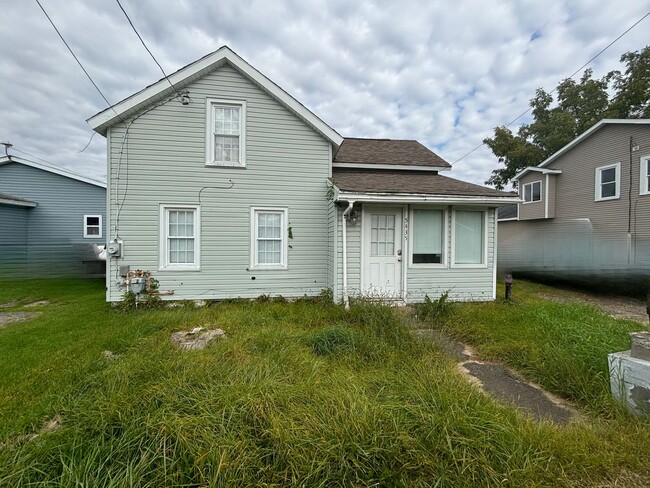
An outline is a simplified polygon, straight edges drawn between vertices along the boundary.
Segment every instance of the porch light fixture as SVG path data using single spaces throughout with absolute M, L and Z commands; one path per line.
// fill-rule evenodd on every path
M 351 225 L 355 225 L 359 222 L 360 218 L 360 214 L 358 210 L 352 210 L 348 216 L 348 219 Z

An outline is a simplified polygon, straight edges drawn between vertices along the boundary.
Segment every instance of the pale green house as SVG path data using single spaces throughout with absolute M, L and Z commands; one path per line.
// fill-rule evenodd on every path
M 239 297 L 316 295 L 329 288 L 337 300 L 358 295 L 380 296 L 402 302 L 421 301 L 426 293 L 433 298 L 446 291 L 456 300 L 491 300 L 496 296 L 496 207 L 517 202 L 517 196 L 441 176 L 451 166 L 417 141 L 346 139 L 227 47 L 221 49 L 189 65 L 89 119 L 90 126 L 108 139 L 108 197 L 107 228 L 110 255 L 107 267 L 107 301 L 121 300 L 136 270 L 146 271 L 157 280 L 164 299 L 221 299 Z

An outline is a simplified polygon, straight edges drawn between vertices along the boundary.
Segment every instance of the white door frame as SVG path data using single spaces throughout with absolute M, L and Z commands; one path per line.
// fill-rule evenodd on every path
M 396 237 L 396 246 L 399 242 L 402 251 L 401 268 L 401 282 L 399 298 L 406 301 L 407 279 L 407 262 L 404 260 L 408 258 L 407 238 L 408 232 L 408 205 L 374 203 L 370 204 L 364 203 L 361 209 L 360 252 L 360 276 L 359 280 L 361 293 L 365 292 L 365 273 L 364 271 L 367 258 L 365 250 L 366 241 L 367 237 L 365 231 L 365 223 L 370 211 L 386 209 L 401 211 L 401 236 L 398 241 Z

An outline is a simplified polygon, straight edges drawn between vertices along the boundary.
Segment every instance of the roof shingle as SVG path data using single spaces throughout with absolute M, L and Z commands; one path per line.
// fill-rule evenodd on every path
M 334 163 L 399 165 L 437 168 L 451 168 L 450 164 L 422 144 L 414 140 L 368 139 L 351 138 L 345 138 L 334 159 Z

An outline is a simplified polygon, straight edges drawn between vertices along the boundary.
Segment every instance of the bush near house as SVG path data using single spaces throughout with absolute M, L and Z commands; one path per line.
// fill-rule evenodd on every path
M 336 305 L 306 301 L 287 303 L 272 301 L 223 303 L 201 308 L 188 306 L 116 314 L 104 301 L 103 284 L 40 281 L 0 288 L 0 303 L 15 302 L 7 311 L 21 311 L 26 303 L 46 299 L 51 304 L 31 309 L 42 313 L 38 318 L 0 328 L 0 486 L 248 486 L 252 485 L 379 486 L 588 486 L 592 485 L 643 486 L 650 478 L 650 436 L 647 422 L 604 408 L 586 408 L 585 421 L 562 427 L 537 422 L 483 395 L 459 373 L 455 363 L 432 345 L 413 340 L 401 311 L 362 303 L 347 311 Z M 228 336 L 200 351 L 179 351 L 169 342 L 171 332 L 209 325 L 223 329 Z M 451 317 L 460 317 L 470 326 L 476 304 L 455 305 Z M 57 415 L 62 426 L 30 440 L 27 436 Z M 507 304 L 513 314 L 528 303 Z M 104 349 L 114 353 L 111 359 L 101 355 Z M 563 322 L 570 325 L 572 314 L 567 312 Z M 549 315 L 563 310 L 552 305 Z M 485 322 L 496 319 L 487 312 Z M 579 354 L 582 362 L 592 355 Z

